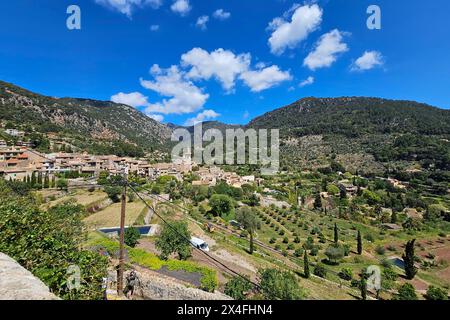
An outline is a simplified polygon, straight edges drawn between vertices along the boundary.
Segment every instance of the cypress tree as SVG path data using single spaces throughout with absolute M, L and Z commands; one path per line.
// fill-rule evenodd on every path
M 411 240 L 406 243 L 405 251 L 402 257 L 404 261 L 405 271 L 406 278 L 410 280 L 414 278 L 417 272 L 417 268 L 414 265 L 414 255 L 415 257 L 414 249 L 415 239 Z
M 335 222 L 334 229 L 334 240 L 335 244 L 337 244 L 339 240 L 338 229 L 337 225 Z
M 35 186 L 37 181 L 35 172 L 33 170 L 31 177 L 31 187 L 34 187 Z
M 361 277 L 360 284 L 361 296 L 362 300 L 366 300 L 367 298 L 367 284 L 366 275 L 362 275 Z
M 362 253 L 363 248 L 362 247 L 362 239 L 360 231 L 358 229 L 357 240 L 357 251 L 358 255 L 361 255 Z
M 37 179 L 37 183 L 42 186 L 43 179 L 42 178 L 42 173 L 39 172 L 38 175 Z
M 46 174 L 44 178 L 44 183 L 43 187 L 47 189 L 48 188 L 49 188 L 50 183 L 48 174 Z
M 305 278 L 309 278 L 310 276 L 310 274 L 309 263 L 307 250 L 305 248 L 304 253 L 304 274 Z

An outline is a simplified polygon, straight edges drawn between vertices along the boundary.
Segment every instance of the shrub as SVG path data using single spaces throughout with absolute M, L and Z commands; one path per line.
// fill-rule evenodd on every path
M 236 300 L 244 300 L 246 297 L 246 293 L 252 289 L 252 286 L 249 280 L 243 279 L 242 277 L 236 276 L 226 283 L 224 291 L 225 294 L 231 297 Z
M 417 300 L 418 298 L 414 287 L 409 283 L 405 283 L 399 288 L 398 293 L 393 297 L 397 300 Z
M 260 284 L 261 290 L 263 294 L 266 299 L 274 300 L 278 299 L 285 300 L 298 300 L 303 298 L 304 294 L 295 275 L 291 272 L 274 269 L 266 269 L 259 272 Z
M 353 279 L 353 272 L 351 268 L 343 268 L 339 273 L 339 277 L 344 280 L 349 281 Z
M 138 240 L 139 240 L 141 236 L 139 230 L 136 228 L 132 227 L 125 229 L 124 237 L 124 241 L 126 245 L 133 248 L 138 244 Z
M 297 257 L 301 257 L 303 255 L 304 251 L 302 248 L 298 248 L 294 251 L 294 255 Z
M 270 244 L 274 244 L 276 241 L 276 239 L 275 238 L 271 238 L 269 241 Z
M 428 300 L 448 300 L 448 294 L 446 290 L 441 288 L 436 287 L 431 285 L 431 286 L 428 287 L 425 297 Z
M 385 249 L 383 246 L 377 246 L 375 250 L 377 254 L 382 255 L 384 255 L 386 250 Z
M 320 263 L 315 266 L 313 271 L 314 275 L 324 278 L 325 278 L 327 273 L 325 267 L 321 264 Z
M 284 237 L 283 242 L 283 243 L 287 244 L 289 241 L 288 237 Z
M 317 256 L 319 251 L 318 247 L 316 246 L 314 246 L 310 251 L 310 255 L 313 256 Z

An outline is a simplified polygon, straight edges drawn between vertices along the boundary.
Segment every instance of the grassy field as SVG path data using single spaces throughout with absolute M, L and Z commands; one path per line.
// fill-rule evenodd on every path
M 74 201 L 86 207 L 88 207 L 92 204 L 107 198 L 107 194 L 101 190 L 97 190 L 93 192 L 90 192 L 86 190 L 74 190 L 62 197 L 57 198 L 52 201 L 51 198 L 49 202 L 43 204 L 43 208 L 48 208 L 67 201 Z M 43 190 L 38 192 L 44 197 L 50 197 L 55 193 L 52 193 L 52 191 Z
M 120 225 L 120 219 L 121 203 L 114 203 L 106 208 L 96 213 L 95 213 L 84 219 L 85 224 L 87 225 L 89 229 L 96 229 L 104 227 L 115 227 Z M 126 216 L 125 225 L 133 225 L 138 218 L 144 210 L 146 210 L 145 204 L 141 201 L 137 200 L 134 202 L 128 202 L 126 206 Z

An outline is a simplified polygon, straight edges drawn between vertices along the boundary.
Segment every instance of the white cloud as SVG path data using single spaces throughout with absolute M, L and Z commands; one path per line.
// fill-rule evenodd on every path
M 314 77 L 310 76 L 309 77 L 300 83 L 299 86 L 302 87 L 313 84 L 315 80 Z
M 213 17 L 220 20 L 225 20 L 229 18 L 230 18 L 231 14 L 230 12 L 227 12 L 222 9 L 218 9 L 213 13 Z
M 337 56 L 341 53 L 348 51 L 348 45 L 342 41 L 345 34 L 336 29 L 335 29 L 321 36 L 319 40 L 316 42 L 314 50 L 304 59 L 304 66 L 307 66 L 310 70 L 315 70 L 319 68 L 329 67 L 337 60 Z
M 202 15 L 204 16 L 201 16 L 197 19 L 196 26 L 202 30 L 206 30 L 207 29 L 207 25 L 206 25 L 209 20 L 209 17 L 206 15 Z
M 283 53 L 288 48 L 295 48 L 299 43 L 307 38 L 310 33 L 314 31 L 320 26 L 322 19 L 322 10 L 316 3 L 311 5 L 295 6 L 283 15 L 286 17 L 280 17 L 273 19 L 268 28 L 273 31 L 268 41 L 271 49 L 271 52 L 278 55 Z M 292 14 L 289 22 L 289 16 Z
M 243 119 L 248 119 L 250 115 L 250 114 L 247 110 L 245 111 L 244 112 L 242 116 Z
M 186 15 L 190 12 L 192 8 L 189 2 L 189 0 L 176 0 L 171 6 L 171 10 L 176 13 L 181 14 L 179 15 L 184 16 Z
M 157 93 L 162 96 L 170 98 L 156 103 L 149 103 L 145 111 L 148 114 L 154 113 L 171 114 L 182 114 L 194 112 L 202 108 L 209 97 L 209 94 L 205 94 L 201 89 L 196 86 L 190 81 L 185 78 L 185 74 L 176 66 L 173 66 L 167 69 L 161 69 L 158 65 L 154 65 L 151 69 L 151 73 L 155 81 L 151 81 L 142 79 L 140 81 L 142 86 Z
M 160 26 L 158 25 L 151 25 L 150 28 L 151 31 L 158 31 L 160 28 Z
M 274 65 L 269 67 L 255 71 L 251 70 L 246 71 L 241 74 L 240 78 L 244 81 L 246 85 L 250 87 L 251 91 L 255 92 L 259 92 L 272 87 L 284 81 L 291 80 L 292 78 L 289 71 L 281 71 L 278 66 Z
M 145 6 L 150 6 L 155 9 L 159 8 L 162 4 L 162 0 L 95 0 L 96 3 L 104 6 L 108 8 L 119 12 L 126 15 L 131 18 L 133 11 L 137 8 L 141 8 Z
M 249 53 L 237 54 L 221 48 L 210 53 L 203 49 L 199 48 L 194 48 L 181 56 L 181 63 L 183 67 L 191 67 L 187 74 L 188 78 L 194 80 L 208 80 L 213 78 L 219 81 L 224 89 L 229 92 L 235 87 L 236 79 L 240 79 L 255 92 L 258 92 L 272 87 L 282 82 L 292 78 L 288 71 L 282 71 L 275 65 L 268 67 L 261 63 L 257 63 L 257 69 L 253 71 L 250 67 L 251 63 L 251 56 Z
M 142 94 L 138 92 L 126 93 L 121 92 L 111 97 L 111 101 L 116 102 L 114 103 L 125 104 L 134 107 L 140 107 L 147 106 L 148 104 L 148 98 Z
M 229 91 L 234 87 L 236 77 L 243 72 L 248 69 L 252 57 L 248 54 L 235 55 L 233 52 L 226 50 L 220 48 L 210 53 L 200 48 L 194 48 L 181 56 L 182 66 L 191 67 L 191 68 L 187 75 L 190 79 L 201 79 L 208 80 L 212 77 L 216 78 L 222 85 L 225 90 Z
M 164 116 L 157 114 L 148 114 L 148 118 L 149 117 L 155 120 L 155 121 L 162 122 L 164 120 Z
M 383 59 L 384 59 L 381 53 L 377 51 L 365 51 L 363 55 L 356 60 L 352 66 L 352 71 L 364 71 L 372 69 L 376 67 L 381 66 L 384 64 Z
M 195 117 L 187 119 L 184 124 L 186 126 L 192 126 L 200 122 L 211 120 L 216 118 L 220 116 L 220 114 L 219 114 L 213 110 L 204 110 L 204 111 L 196 115 Z

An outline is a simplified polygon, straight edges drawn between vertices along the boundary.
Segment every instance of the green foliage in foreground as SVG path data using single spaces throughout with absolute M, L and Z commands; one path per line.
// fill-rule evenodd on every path
M 250 282 L 241 277 L 236 276 L 226 283 L 224 293 L 229 296 L 236 300 L 244 300 L 246 297 L 246 293 L 252 289 L 252 286 Z
M 298 300 L 303 299 L 305 295 L 302 288 L 300 286 L 297 277 L 292 273 L 288 271 L 283 271 L 275 269 L 266 269 L 259 272 L 260 284 L 261 289 L 262 293 L 266 299 L 277 300 L 277 299 L 286 300 Z
M 218 284 L 217 274 L 216 271 L 189 261 L 181 261 L 169 259 L 167 260 L 163 260 L 153 254 L 141 249 L 126 247 L 128 254 L 131 263 L 136 264 L 154 270 L 159 270 L 164 266 L 170 270 L 177 271 L 182 270 L 188 272 L 201 274 L 201 278 L 200 280 L 201 284 L 200 289 L 210 292 L 212 292 L 217 288 Z M 89 246 L 105 249 L 110 255 L 117 255 L 119 248 L 119 242 L 107 238 L 97 234 L 95 234 L 95 238 L 89 240 Z
M 106 276 L 107 259 L 94 252 L 80 249 L 80 245 L 85 237 L 81 220 L 85 213 L 82 206 L 68 203 L 58 205 L 46 211 L 41 211 L 31 195 L 19 196 L 2 180 L 0 180 L 0 251 L 12 257 L 20 264 L 39 278 L 49 287 L 52 292 L 64 299 L 102 299 L 102 292 L 101 288 L 102 278 Z M 66 269 L 73 264 L 79 267 L 81 272 L 81 289 L 70 291 L 67 283 L 69 276 Z

